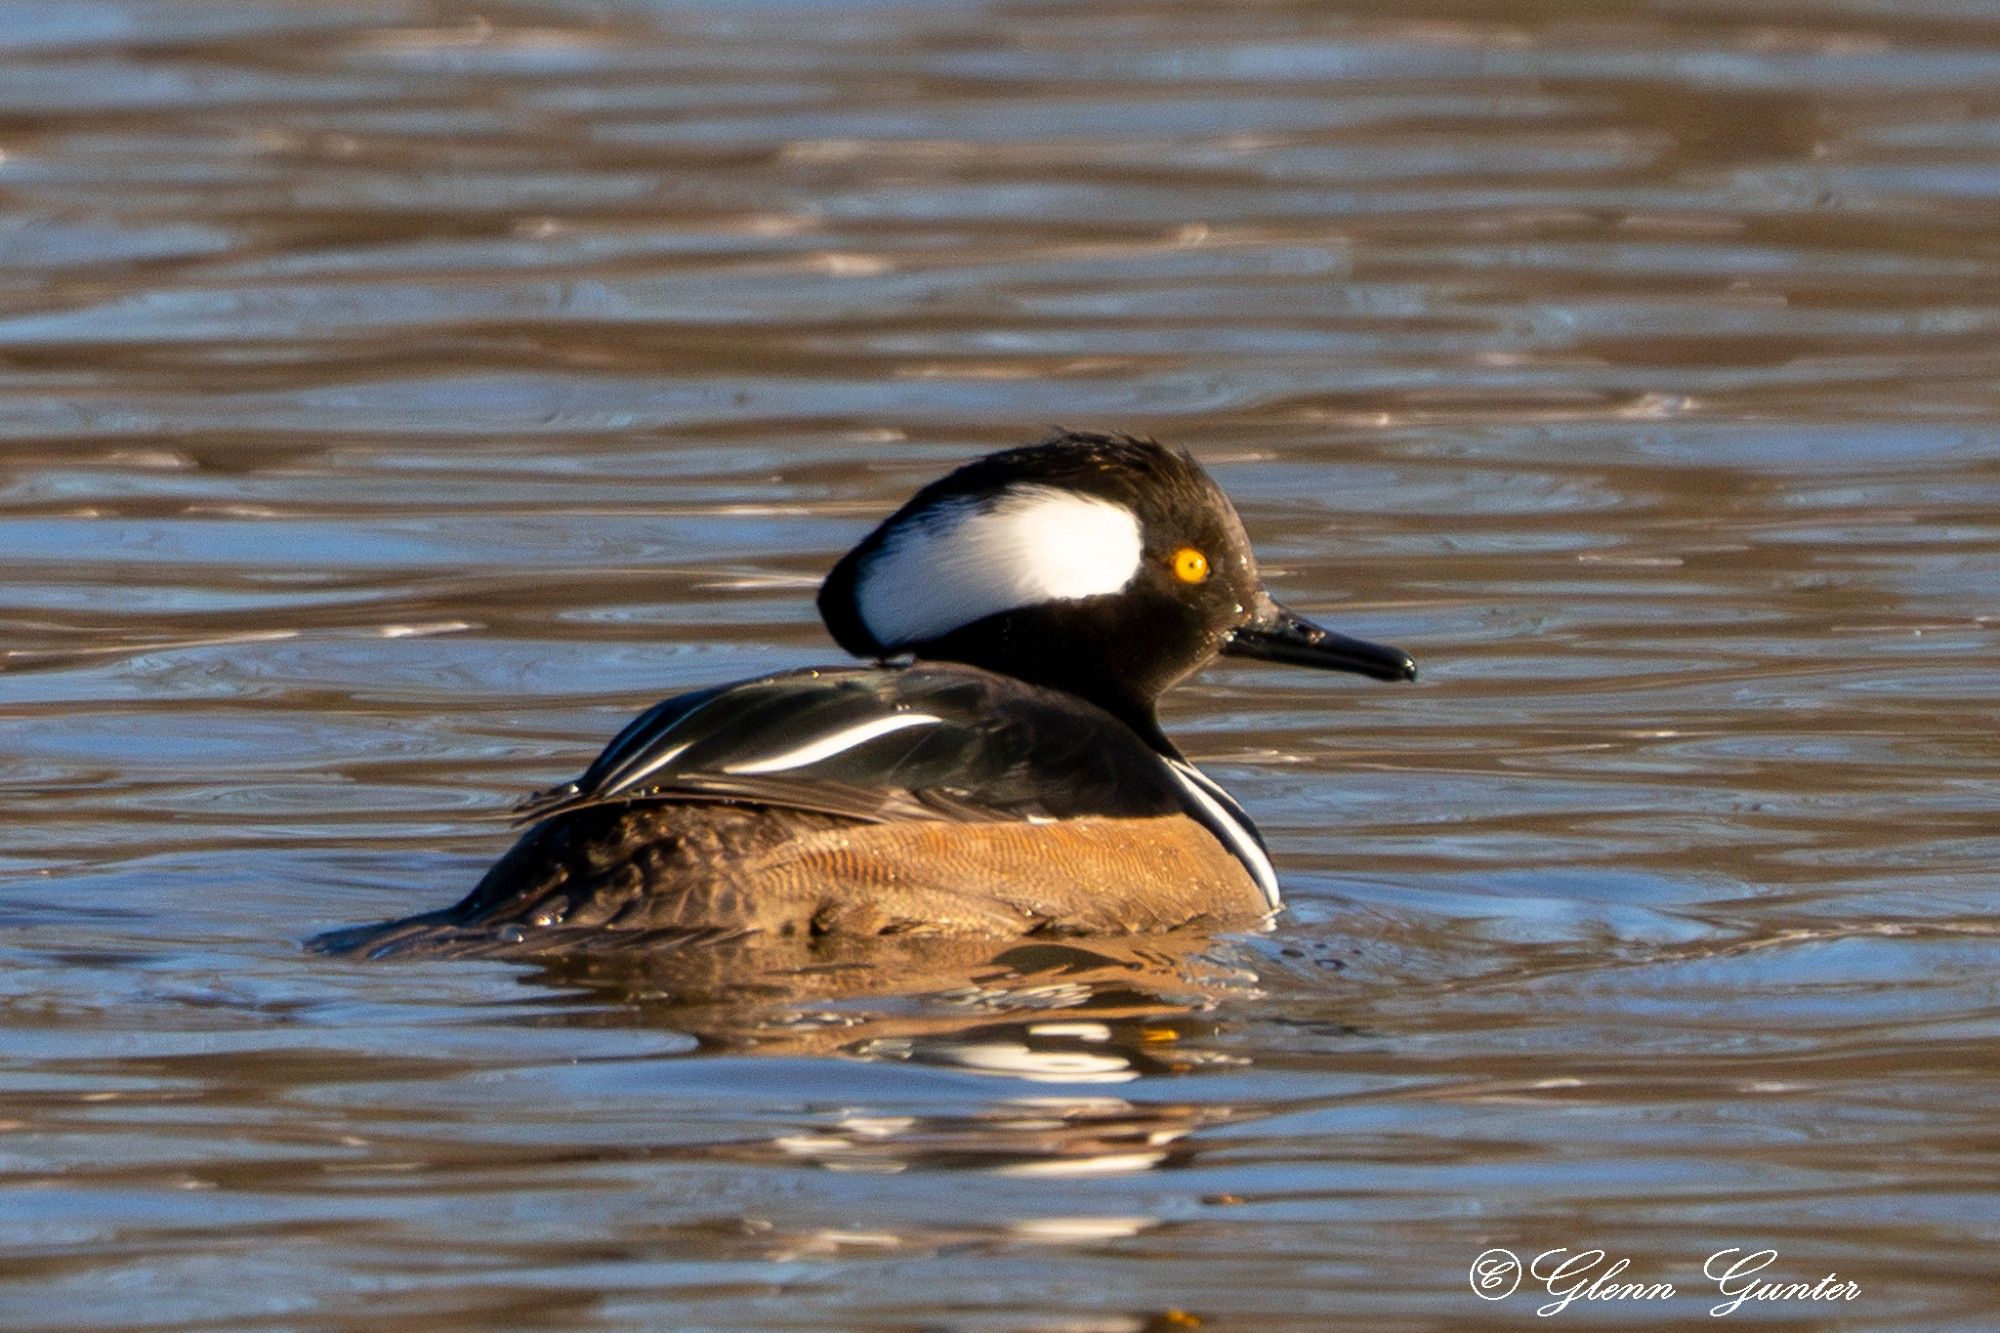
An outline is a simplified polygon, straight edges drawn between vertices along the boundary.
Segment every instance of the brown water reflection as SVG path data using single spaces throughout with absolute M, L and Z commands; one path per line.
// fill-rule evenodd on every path
M 1143 1072 L 1182 1072 L 1219 1058 L 1188 1048 L 1186 1032 L 1227 998 L 1253 996 L 1254 975 L 1212 956 L 1214 940 L 1194 933 L 1131 938 L 1061 941 L 860 938 L 810 942 L 746 940 L 635 957 L 625 952 L 542 961 L 529 976 L 535 985 L 581 990 L 653 1025 L 693 1035 L 707 1050 L 909 1059 L 1059 1082 L 1125 1081 Z
M 1836 1311 L 1774 1306 L 1769 1322 L 1990 1326 L 2000 1178 L 1995 1144 L 2000 580 L 2000 15 L 1981 3 L 1431 0 L 1403 5 L 985 4 L 66 0 L 12 7 L 0 35 L 0 1322 L 24 1328 L 470 1326 L 1108 1329 L 1451 1325 L 1528 1318 L 1527 1295 L 1487 1306 L 1466 1285 L 1481 1249 L 1600 1245 L 1685 1294 L 1664 1309 L 1571 1308 L 1565 1320 L 1709 1319 L 1700 1258 L 1726 1246 L 1776 1246 L 1786 1276 L 1855 1278 L 1864 1294 Z M 1291 904 L 1275 933 L 1134 958 L 952 957 L 740 981 L 470 962 L 367 968 L 300 954 L 311 932 L 452 900 L 502 846 L 507 802 L 574 769 L 635 709 L 672 690 L 835 657 L 810 615 L 811 582 L 870 520 L 946 463 L 1059 423 L 1144 430 L 1196 448 L 1238 500 L 1283 596 L 1345 629 L 1417 651 L 1427 680 L 1395 692 L 1231 667 L 1179 693 L 1168 725 L 1261 819 Z

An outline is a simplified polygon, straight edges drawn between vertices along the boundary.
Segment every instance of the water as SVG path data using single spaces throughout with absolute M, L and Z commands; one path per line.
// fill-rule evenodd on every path
M 1775 1247 L 1774 1279 L 1858 1281 L 1856 1300 L 1751 1304 L 1735 1315 L 1797 1327 L 1993 1326 L 1996 1291 L 2000 587 L 2000 10 L 1976 0 L 1188 5 L 257 2 L 70 0 L 8 5 L 0 45 L 0 1321 L 19 1328 L 633 1327 L 1110 1330 L 1464 1325 L 1529 1318 L 1529 1290 L 1489 1306 L 1467 1284 L 1480 1251 L 1602 1247 L 1676 1299 L 1572 1306 L 1562 1319 L 1710 1325 L 1709 1253 Z M 1168 726 L 1263 822 L 1292 908 L 1269 936 L 1058 950 L 948 949 L 767 968 L 334 963 L 298 951 L 312 931 L 451 901 L 504 845 L 507 802 L 578 769 L 628 715 L 670 691 L 837 657 L 810 614 L 812 581 L 870 522 L 947 464 L 1059 423 L 1149 431 L 1196 449 L 1240 502 L 1281 596 L 1345 630 L 1412 649 L 1426 676 L 1410 688 L 1232 665 L 1177 693 Z

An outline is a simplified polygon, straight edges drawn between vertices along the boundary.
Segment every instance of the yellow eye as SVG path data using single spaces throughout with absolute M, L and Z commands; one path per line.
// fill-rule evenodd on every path
M 1172 564 L 1175 574 L 1181 581 L 1191 584 L 1201 583 L 1209 577 L 1210 567 L 1206 556 L 1200 551 L 1191 547 L 1183 547 L 1175 553 Z

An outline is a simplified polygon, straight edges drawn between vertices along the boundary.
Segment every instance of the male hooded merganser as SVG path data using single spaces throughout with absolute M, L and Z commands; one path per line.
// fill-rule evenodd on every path
M 1041 443 L 981 457 L 923 488 L 836 564 L 820 590 L 817 607 L 836 642 L 874 665 L 797 670 L 676 696 L 639 715 L 577 780 L 531 797 L 518 809 L 534 825 L 463 901 L 443 911 L 320 937 L 318 947 L 340 952 L 531 953 L 737 935 L 1126 933 L 1260 920 L 1279 906 L 1278 884 L 1260 836 L 1237 802 L 1184 758 L 1155 720 L 1160 694 L 1221 653 L 1402 681 L 1417 670 L 1408 654 L 1325 631 L 1276 604 L 1261 584 L 1247 536 L 1229 499 L 1187 453 L 1133 437 L 1062 432 Z

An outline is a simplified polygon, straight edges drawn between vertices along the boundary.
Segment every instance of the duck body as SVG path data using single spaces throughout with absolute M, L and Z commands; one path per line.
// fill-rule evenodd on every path
M 668 699 L 633 721 L 577 780 L 529 798 L 519 809 L 533 826 L 462 902 L 441 912 L 323 938 L 324 946 L 344 952 L 502 952 L 606 930 L 625 942 L 751 931 L 779 938 L 831 934 L 1108 934 L 1255 922 L 1276 907 L 1276 883 L 1260 838 L 1238 805 L 1183 758 L 1156 750 L 1115 717 L 1077 697 L 955 662 L 902 667 L 830 667 L 782 673 Z
M 1400 652 L 1329 634 L 1283 611 L 1264 594 L 1232 507 L 1189 457 L 1129 437 L 1069 435 L 977 461 L 921 492 L 838 564 L 821 591 L 821 613 L 840 643 L 877 664 L 790 671 L 670 698 L 635 718 L 576 780 L 530 798 L 517 809 L 531 827 L 460 903 L 440 911 L 319 937 L 316 948 L 347 954 L 519 954 L 759 936 L 1116 934 L 1256 924 L 1279 907 L 1278 883 L 1260 836 L 1242 808 L 1162 735 L 1152 711 L 1159 691 L 1222 651 L 1402 679 L 1415 670 Z

